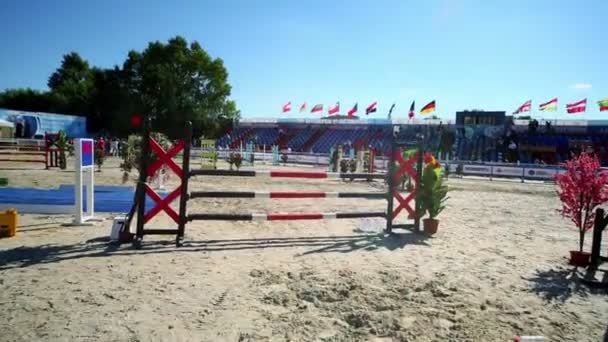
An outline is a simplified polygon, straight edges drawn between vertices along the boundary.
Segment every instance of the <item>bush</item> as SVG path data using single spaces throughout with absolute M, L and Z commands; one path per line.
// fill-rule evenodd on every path
M 227 161 L 228 162 L 230 166 L 230 170 L 233 170 L 233 165 L 235 166 L 237 170 L 239 170 L 242 163 L 243 159 L 240 153 L 235 153 L 233 152 L 229 154 Z
M 350 172 L 356 172 L 357 166 L 357 160 L 355 159 L 353 159 L 349 161 L 349 168 Z
M 342 173 L 346 173 L 348 171 L 349 167 L 349 161 L 345 159 L 341 159 L 339 167 L 340 167 L 340 172 Z
M 102 148 L 96 147 L 95 146 L 94 154 L 94 158 L 96 166 L 97 164 L 98 170 L 99 171 L 101 171 L 101 166 L 103 165 L 105 158 L 105 152 Z
M 441 166 L 437 160 L 431 154 L 426 154 L 424 157 L 425 165 L 422 172 L 422 177 L 420 181 L 418 199 L 421 203 L 421 207 L 424 214 L 424 211 L 428 212 L 430 218 L 434 219 L 445 209 L 446 205 L 448 189 L 447 185 L 443 185 L 443 180 Z
M 139 171 L 141 158 L 141 136 L 135 135 L 128 136 L 127 144 L 121 150 L 121 154 L 122 162 L 120 166 L 126 176 L 123 175 L 123 181 L 128 180 L 128 174 L 132 171 L 133 167 Z M 150 134 L 154 140 L 158 142 L 161 147 L 166 151 L 172 148 L 173 145 L 169 139 L 163 134 L 154 132 Z M 155 153 L 151 152 L 148 164 L 149 166 L 159 158 Z

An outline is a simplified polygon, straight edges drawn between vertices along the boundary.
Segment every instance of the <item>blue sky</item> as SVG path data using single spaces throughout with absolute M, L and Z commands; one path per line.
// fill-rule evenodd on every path
M 319 117 L 312 114 L 299 114 L 297 108 L 305 100 L 310 107 L 318 103 L 329 105 L 340 100 L 343 114 L 357 101 L 360 111 L 371 102 L 378 101 L 378 114 L 369 117 L 384 117 L 393 101 L 398 103 L 392 117 L 406 117 L 411 100 L 416 100 L 417 109 L 433 99 L 437 101 L 437 115 L 453 119 L 455 111 L 465 109 L 505 110 L 510 113 L 527 100 L 533 100 L 533 117 L 601 119 L 595 101 L 608 97 L 607 57 L 608 1 L 524 0 L 499 1 L 435 0 L 422 1 L 388 0 L 349 1 L 341 0 L 242 0 L 202 1 L 106 0 L 102 1 L 62 0 L 7 0 L 0 3 L 0 28 L 3 50 L 0 54 L 0 89 L 19 87 L 46 89 L 47 78 L 59 64 L 64 53 L 77 51 L 93 65 L 105 67 L 121 64 L 130 49 L 143 50 L 149 41 L 158 40 L 165 41 L 176 34 L 198 42 L 213 56 L 223 58 L 230 75 L 229 80 L 233 87 L 232 97 L 245 117 L 281 117 L 281 107 L 287 100 L 293 103 L 293 117 Z M 586 115 L 565 115 L 565 103 L 586 98 L 590 101 Z M 537 109 L 539 103 L 559 97 L 559 113 L 542 116 Z

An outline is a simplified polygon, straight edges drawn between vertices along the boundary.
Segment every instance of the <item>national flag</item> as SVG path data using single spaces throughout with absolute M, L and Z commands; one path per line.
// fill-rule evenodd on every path
M 318 104 L 316 105 L 312 108 L 311 113 L 314 113 L 319 112 L 323 110 L 323 104 Z
M 413 101 L 410 107 L 408 115 L 409 119 L 412 119 L 414 117 L 415 113 L 414 114 L 415 110 L 415 101 Z
M 555 98 L 553 99 L 540 105 L 539 108 L 540 111 L 552 111 L 552 112 L 557 110 L 558 100 L 559 99 Z
M 369 115 L 371 113 L 375 113 L 377 109 L 377 102 L 374 102 L 366 108 L 366 115 Z
M 604 99 L 603 99 L 597 102 L 599 107 L 599 111 L 608 111 L 608 98 Z
M 291 102 L 286 103 L 283 107 L 282 110 L 283 113 L 288 112 L 291 110 Z
M 358 103 L 356 103 L 352 109 L 348 111 L 348 116 L 353 116 L 357 113 L 358 109 Z
M 422 114 L 428 114 L 435 111 L 436 107 L 436 103 L 434 99 L 433 101 L 429 103 L 422 108 L 420 112 Z
M 304 102 L 300 107 L 300 113 L 305 111 L 306 109 L 306 102 Z
M 396 104 L 394 103 L 393 103 L 389 110 L 388 115 L 388 119 L 391 119 L 392 112 Z
M 529 112 L 531 109 L 531 105 L 532 101 L 530 100 L 528 101 L 527 101 L 518 108 L 513 114 L 519 114 L 525 112 Z
M 340 105 L 339 100 L 336 104 L 328 109 L 328 114 L 330 115 L 338 113 L 340 110 Z
M 570 113 L 576 113 L 585 112 L 586 110 L 587 99 L 586 98 L 582 100 L 571 104 L 567 104 L 567 112 Z

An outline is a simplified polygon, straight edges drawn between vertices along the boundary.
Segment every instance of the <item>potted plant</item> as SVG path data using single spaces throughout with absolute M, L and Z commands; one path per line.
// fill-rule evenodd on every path
M 330 166 L 331 164 L 331 172 L 337 172 L 338 170 L 338 161 L 339 157 L 338 150 L 336 149 L 334 149 L 331 155 Z
M 227 162 L 228 162 L 230 166 L 230 170 L 233 170 L 233 165 L 236 167 L 237 171 L 241 168 L 240 167 L 242 164 L 243 159 L 240 153 L 236 153 L 232 152 L 234 153 L 230 153 Z
M 349 171 L 353 173 L 356 172 L 357 166 L 357 160 L 355 159 L 351 159 L 349 162 Z
M 105 158 L 105 153 L 103 149 L 98 146 L 96 146 L 94 150 L 94 161 L 98 168 L 97 172 L 101 172 L 101 168 L 104 162 Z
M 349 163 L 348 160 L 344 159 L 340 160 L 340 171 L 341 173 L 345 173 L 347 172 L 349 167 Z
M 455 171 L 457 175 L 461 178 L 462 178 L 463 174 L 463 164 L 458 164 Z
M 425 157 L 425 165 L 422 172 L 422 176 L 420 182 L 418 199 L 421 203 L 422 215 L 426 212 L 430 215 L 428 218 L 423 219 L 423 226 L 425 233 L 432 235 L 437 232 L 439 222 L 436 217 L 445 209 L 446 205 L 448 189 L 447 185 L 443 185 L 443 180 L 441 166 L 437 160 L 428 153 Z
M 236 153 L 234 156 L 234 164 L 238 172 L 242 164 L 243 160 L 243 159 L 242 155 L 240 153 Z
M 608 191 L 606 187 L 608 184 L 608 173 L 604 172 L 600 172 L 600 163 L 598 159 L 586 153 L 582 153 L 564 164 L 567 172 L 554 176 L 558 187 L 557 192 L 563 207 L 559 210 L 563 217 L 568 218 L 574 223 L 578 230 L 579 234 L 579 249 L 570 251 L 570 263 L 577 266 L 586 266 L 589 262 L 590 253 L 583 252 L 585 233 L 594 226 L 595 213 L 595 209 L 608 201 Z
M 232 171 L 233 170 L 234 160 L 234 152 L 231 152 L 228 156 L 226 160 L 227 161 L 229 165 L 229 169 Z
M 59 152 L 59 168 L 64 171 L 67 167 L 67 163 L 66 152 L 69 148 L 69 140 L 66 134 L 63 130 L 60 130 L 57 135 L 56 145 Z

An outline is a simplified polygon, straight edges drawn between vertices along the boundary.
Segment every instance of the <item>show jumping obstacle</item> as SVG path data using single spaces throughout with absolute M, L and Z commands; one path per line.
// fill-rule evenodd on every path
M 398 126 L 393 138 L 390 165 L 396 165 L 385 174 L 313 172 L 291 171 L 244 171 L 200 169 L 190 171 L 190 151 L 192 131 L 191 123 L 186 124 L 184 138 L 167 152 L 150 136 L 150 122 L 143 124 L 142 155 L 142 160 L 136 197 L 137 221 L 136 237 L 134 241 L 135 247 L 140 247 L 144 235 L 175 235 L 177 246 L 181 245 L 187 223 L 198 220 L 250 221 L 310 220 L 330 219 L 348 219 L 377 217 L 386 219 L 386 232 L 390 234 L 395 227 L 419 231 L 419 218 L 415 213 L 420 211 L 420 203 L 415 199 L 422 168 L 422 150 L 407 160 L 403 159 L 400 147 L 407 144 L 396 141 Z M 387 210 L 374 212 L 305 213 L 187 213 L 187 202 L 198 198 L 264 198 L 279 199 L 332 198 L 359 198 L 387 200 Z M 250 177 L 266 176 L 272 178 L 300 178 L 317 179 L 336 178 L 343 179 L 362 178 L 387 179 L 388 192 L 359 193 L 355 192 L 313 192 L 291 191 L 262 192 L 244 191 L 188 191 L 189 178 L 196 176 L 217 176 Z M 181 179 L 181 184 L 163 199 L 146 182 L 149 176 L 154 174 L 164 164 Z M 146 224 L 161 211 L 166 213 L 177 225 L 177 229 L 146 229 Z M 414 183 L 414 191 L 405 196 L 399 193 L 397 186 L 400 177 L 405 174 L 409 174 Z M 394 224 L 394 220 L 402 210 L 406 210 L 414 220 L 413 224 Z M 146 210 L 146 196 L 150 197 L 156 204 L 152 209 Z M 179 197 L 179 212 L 175 212 L 169 205 Z M 182 152 L 182 166 L 180 167 L 172 158 Z M 158 159 L 150 165 L 150 152 L 154 152 Z M 399 203 L 394 209 L 394 198 Z
M 75 146 L 75 208 L 74 206 L 75 214 L 73 225 L 82 225 L 86 224 L 90 221 L 94 221 L 99 220 L 94 217 L 94 139 L 75 139 Z M 86 199 L 87 209 L 85 213 L 83 203 L 83 189 L 86 194 Z
M 8 156 L 0 159 L 0 162 L 34 163 L 40 163 L 44 164 L 46 169 L 59 167 L 59 162 L 60 150 L 57 146 L 56 138 L 57 134 L 53 134 L 45 133 L 44 146 L 36 145 L 23 145 L 13 144 L 0 146 L 0 156 Z M 18 158 L 12 159 L 5 159 L 7 158 L 11 158 L 11 156 L 27 156 L 27 159 Z

